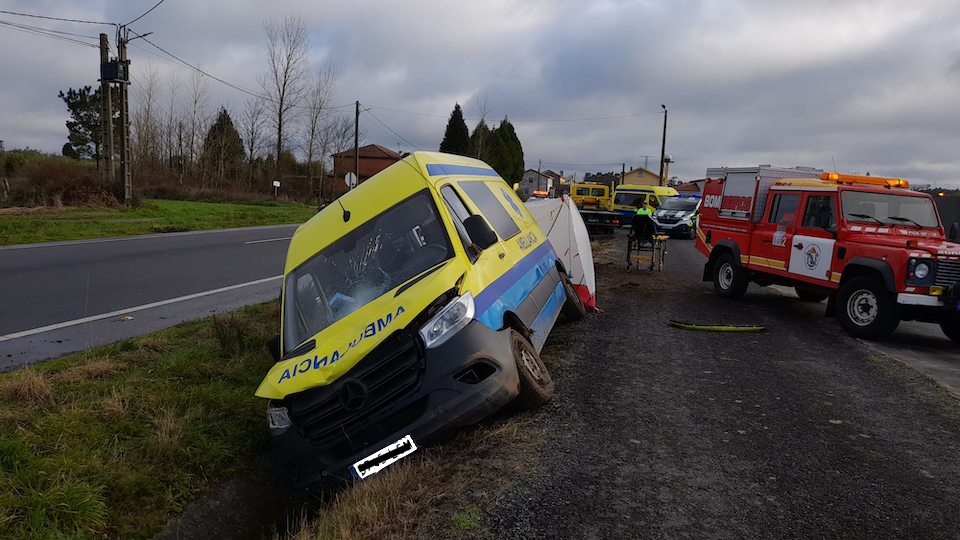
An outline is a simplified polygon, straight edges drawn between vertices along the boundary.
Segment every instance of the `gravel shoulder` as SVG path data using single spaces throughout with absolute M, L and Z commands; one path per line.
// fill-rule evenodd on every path
M 618 236 L 596 244 L 599 307 L 606 311 L 577 324 L 558 326 L 543 350 L 558 388 L 554 402 L 532 414 L 537 435 L 536 465 L 510 481 L 496 500 L 483 505 L 482 536 L 492 538 L 960 538 L 960 511 L 956 505 L 960 491 L 960 408 L 957 400 L 928 378 L 878 354 L 843 332 L 836 323 L 792 298 L 751 285 L 745 300 L 735 302 L 713 296 L 711 284 L 700 281 L 703 259 L 688 240 L 671 240 L 666 272 L 626 274 L 620 261 L 624 240 Z M 667 326 L 670 319 L 692 322 L 767 325 L 763 333 L 696 332 Z

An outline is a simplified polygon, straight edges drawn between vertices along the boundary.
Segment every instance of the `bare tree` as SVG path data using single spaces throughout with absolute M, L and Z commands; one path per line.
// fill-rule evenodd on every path
M 209 85 L 205 76 L 200 71 L 194 71 L 188 86 L 187 116 L 189 121 L 186 144 L 190 171 L 192 175 L 196 174 L 195 167 L 199 160 L 202 150 L 202 145 L 207 126 Z
M 139 81 L 136 86 L 136 106 L 131 119 L 133 135 L 132 140 L 132 155 L 137 167 L 143 169 L 153 169 L 160 159 L 160 124 L 162 120 L 159 103 L 162 90 L 162 85 L 160 75 L 154 66 L 148 64 L 140 73 Z
M 332 116 L 327 124 L 325 138 L 328 142 L 327 147 L 329 152 L 334 155 L 353 149 L 355 125 L 353 115 L 340 113 Z M 353 159 L 347 160 L 333 158 L 330 168 L 334 182 L 337 178 L 342 178 L 348 172 L 354 171 Z M 335 190 L 336 185 L 331 184 L 329 196 L 332 198 L 336 195 Z M 366 134 L 361 130 L 359 136 L 362 145 Z M 321 179 L 321 199 L 325 196 L 323 192 Z
M 252 98 L 247 101 L 247 106 L 239 120 L 240 132 L 248 159 L 248 181 L 250 190 L 254 191 L 253 175 L 254 163 L 257 155 L 262 148 L 264 141 L 264 131 L 266 119 L 266 110 L 264 101 L 259 98 Z
M 470 153 L 472 157 L 485 161 L 489 158 L 490 148 L 488 142 L 491 132 L 486 122 L 492 111 L 492 106 L 486 93 L 481 96 L 477 96 L 475 105 L 479 118 L 477 124 L 471 137 L 470 146 Z
M 177 143 L 177 136 L 178 126 L 181 122 L 181 113 L 179 101 L 179 95 L 183 88 L 183 84 L 178 72 L 173 72 L 167 80 L 168 106 L 166 113 L 166 117 L 163 128 L 163 141 L 166 158 L 165 170 L 174 168 L 176 164 L 182 163 L 182 157 L 179 153 L 179 147 Z
M 268 71 L 258 78 L 265 95 L 269 98 L 268 105 L 271 116 L 271 123 L 276 133 L 276 141 L 274 157 L 275 169 L 275 178 L 279 178 L 279 163 L 284 144 L 289 136 L 285 131 L 286 125 L 290 120 L 295 108 L 300 104 L 304 97 L 309 70 L 309 56 L 310 46 L 305 22 L 300 15 L 290 15 L 282 20 L 272 18 L 265 20 L 263 26 L 268 38 L 267 53 Z
M 304 150 L 307 158 L 308 182 L 308 197 L 313 195 L 313 166 L 314 158 L 319 154 L 321 162 L 321 179 L 323 171 L 322 162 L 329 143 L 324 123 L 329 114 L 328 108 L 333 98 L 337 74 L 335 68 L 329 64 L 324 64 L 314 76 L 308 89 L 305 101 L 303 119 L 304 135 L 303 139 L 305 144 Z

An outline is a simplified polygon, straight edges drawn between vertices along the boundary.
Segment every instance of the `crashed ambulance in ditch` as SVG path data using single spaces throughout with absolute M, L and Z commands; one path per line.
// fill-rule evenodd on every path
M 275 362 L 255 394 L 268 400 L 267 419 L 279 459 L 301 487 L 312 488 L 368 476 L 416 450 L 417 446 L 455 427 L 476 423 L 512 401 L 521 407 L 533 407 L 550 400 L 555 386 L 538 354 L 562 311 L 572 321 L 584 317 L 586 308 L 560 256 L 522 202 L 493 169 L 479 160 L 437 153 L 418 152 L 408 156 L 341 197 L 296 230 L 289 246 L 284 273 L 281 332 Z

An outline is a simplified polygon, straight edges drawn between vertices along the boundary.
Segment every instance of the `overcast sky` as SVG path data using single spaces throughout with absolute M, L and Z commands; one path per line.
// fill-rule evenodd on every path
M 842 172 L 865 172 L 960 188 L 960 18 L 960 1 L 942 0 L 655 1 L 533 0 L 434 1 L 214 0 L 168 0 L 130 27 L 180 58 L 243 88 L 258 90 L 257 75 L 266 70 L 264 18 L 300 13 L 309 26 L 314 67 L 330 61 L 338 70 L 335 104 L 352 104 L 356 99 L 406 141 L 384 130 L 367 112 L 360 117 L 367 141 L 391 148 L 437 150 L 454 103 L 460 102 L 473 129 L 479 97 L 486 96 L 495 122 L 507 115 L 515 125 L 528 165 L 579 173 L 616 170 L 627 164 L 658 169 L 663 121 L 661 103 L 668 108 L 667 152 L 676 160 L 669 172 L 683 180 L 702 178 L 707 167 L 767 164 L 815 166 Z M 0 138 L 8 149 L 27 146 L 58 154 L 67 137 L 65 104 L 56 96 L 61 89 L 97 84 L 99 52 L 94 48 L 20 32 L 0 25 L 3 81 L 0 85 Z M 0 0 L 0 10 L 83 20 L 127 23 L 153 6 L 157 0 Z M 163 59 L 161 53 L 141 40 L 131 43 L 132 72 L 137 79 L 151 66 L 164 77 L 176 71 L 186 80 L 190 70 Z M 107 32 L 115 43 L 113 27 L 0 15 L 0 20 L 92 36 Z M 211 80 L 211 104 L 241 110 L 250 96 Z

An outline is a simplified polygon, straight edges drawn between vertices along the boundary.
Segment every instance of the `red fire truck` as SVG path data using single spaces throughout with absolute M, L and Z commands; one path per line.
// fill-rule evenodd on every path
M 905 180 L 820 172 L 810 168 L 782 169 L 753 166 L 752 168 L 708 168 L 696 247 L 709 258 L 704 268 L 704 281 L 713 281 L 718 296 L 740 298 L 750 282 L 793 286 L 801 299 L 818 302 L 828 298 L 827 316 L 836 316 L 841 326 L 853 336 L 877 340 L 891 334 L 903 319 L 938 323 L 948 338 L 960 344 L 960 245 L 948 242 L 931 196 L 909 190 Z M 950 228 L 950 240 L 956 239 L 960 225 L 955 223 Z

